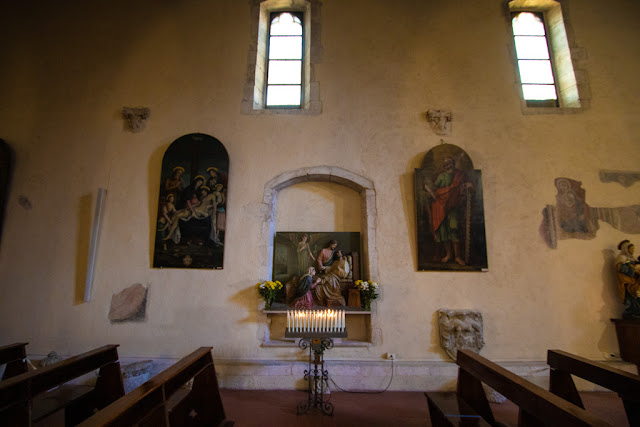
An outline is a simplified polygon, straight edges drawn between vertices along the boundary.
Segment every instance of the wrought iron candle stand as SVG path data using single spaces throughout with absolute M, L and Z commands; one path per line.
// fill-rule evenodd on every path
M 332 403 L 324 401 L 325 384 L 328 384 L 328 371 L 324 369 L 324 351 L 333 348 L 333 338 L 347 338 L 346 328 L 342 328 L 342 331 L 329 331 L 317 332 L 299 331 L 293 332 L 288 327 L 285 331 L 285 337 L 290 338 L 301 338 L 298 345 L 302 350 L 309 349 L 309 355 L 308 368 L 304 373 L 304 378 L 308 383 L 308 399 L 297 404 L 297 415 L 305 414 L 311 407 L 320 408 L 324 415 L 333 415 L 334 409 Z

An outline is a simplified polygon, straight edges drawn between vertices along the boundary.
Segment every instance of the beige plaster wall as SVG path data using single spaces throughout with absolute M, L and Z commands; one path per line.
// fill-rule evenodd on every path
M 323 112 L 316 116 L 241 115 L 251 23 L 249 2 L 211 1 L 156 2 L 115 0 L 110 2 L 1 2 L 0 11 L 3 65 L 0 69 L 0 136 L 13 146 L 17 158 L 0 250 L 0 343 L 30 341 L 29 352 L 72 354 L 106 343 L 119 343 L 121 355 L 135 357 L 180 357 L 199 345 L 213 345 L 215 358 L 271 360 L 296 358 L 298 349 L 261 348 L 267 318 L 258 311 L 259 301 L 253 288 L 268 251 L 262 225 L 265 216 L 264 183 L 285 171 L 320 165 L 338 166 L 374 181 L 376 197 L 376 237 L 382 295 L 374 309 L 374 345 L 368 348 L 335 348 L 330 357 L 370 361 L 392 351 L 404 360 L 425 361 L 447 359 L 438 344 L 435 312 L 440 308 L 479 309 L 484 315 L 485 356 L 498 361 L 543 360 L 547 348 L 560 348 L 594 358 L 619 350 L 609 318 L 621 314 L 622 306 L 615 300 L 612 275 L 605 264 L 617 243 L 627 236 L 602 222 L 596 239 L 560 241 L 556 250 L 547 248 L 537 233 L 544 205 L 555 203 L 554 177 L 564 176 L 582 181 L 590 206 L 615 207 L 639 202 L 640 183 L 628 188 L 598 181 L 598 169 L 637 170 L 640 158 L 640 82 L 637 77 L 640 4 L 634 2 L 585 0 L 567 3 L 564 11 L 576 44 L 585 51 L 591 101 L 589 110 L 569 115 L 522 115 L 510 49 L 508 23 L 502 1 L 405 1 L 323 0 L 322 13 L 323 61 L 315 66 Z M 231 158 L 225 262 L 222 271 L 150 269 L 162 154 L 173 140 L 192 131 L 210 134 L 224 143 Z M 463 274 L 416 271 L 416 235 L 413 172 L 440 137 L 431 133 L 423 114 L 431 108 L 453 111 L 453 133 L 444 140 L 465 149 L 483 174 L 489 272 Z M 111 295 L 136 282 L 150 285 L 148 318 L 145 323 L 108 324 L 107 313 Z M 81 304 L 94 199 L 98 186 L 108 190 L 92 300 Z M 119 114 L 123 106 L 150 106 L 151 116 L 143 133 L 126 132 Z M 31 210 L 17 203 L 22 195 L 31 201 Z M 284 191 L 281 206 L 293 209 L 290 199 Z

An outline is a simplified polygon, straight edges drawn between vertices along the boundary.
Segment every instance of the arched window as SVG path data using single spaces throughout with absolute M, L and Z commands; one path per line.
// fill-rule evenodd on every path
M 573 113 L 587 108 L 589 103 L 587 74 L 584 68 L 585 57 L 584 50 L 577 47 L 572 41 L 563 14 L 560 0 L 512 0 L 508 2 L 509 18 L 509 25 L 511 29 L 518 81 L 523 113 L 528 114 L 556 114 Z
M 250 0 L 252 5 L 253 26 L 247 66 L 247 79 L 241 109 L 244 114 L 280 114 L 311 115 L 322 114 L 319 84 L 315 79 L 314 65 L 322 61 L 321 26 L 321 0 Z
M 303 34 L 302 14 L 294 12 L 277 12 L 271 14 L 269 33 L 267 82 L 266 89 L 266 107 L 300 107 L 302 102 Z
M 521 84 L 524 98 L 527 102 L 531 101 L 544 103 L 548 106 L 557 106 L 557 96 L 553 71 L 543 18 L 542 14 L 530 12 L 518 12 L 513 14 L 512 25 Z

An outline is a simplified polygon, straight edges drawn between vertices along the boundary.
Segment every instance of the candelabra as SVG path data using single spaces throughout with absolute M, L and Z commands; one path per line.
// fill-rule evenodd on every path
M 311 407 L 320 408 L 325 415 L 332 415 L 334 410 L 333 405 L 329 402 L 324 401 L 325 384 L 328 384 L 328 372 L 324 367 L 324 351 L 333 348 L 333 338 L 343 338 L 347 336 L 344 311 L 328 310 L 298 310 L 294 311 L 287 311 L 287 327 L 285 331 L 285 338 L 300 338 L 298 345 L 303 351 L 309 349 L 308 368 L 304 373 L 304 378 L 308 383 L 308 399 L 299 403 L 297 407 L 297 415 L 305 414 Z

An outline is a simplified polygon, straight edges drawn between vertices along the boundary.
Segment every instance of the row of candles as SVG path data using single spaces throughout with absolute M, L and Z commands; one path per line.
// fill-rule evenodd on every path
M 296 311 L 287 310 L 287 329 L 292 332 L 345 332 L 345 310 L 294 310 Z

